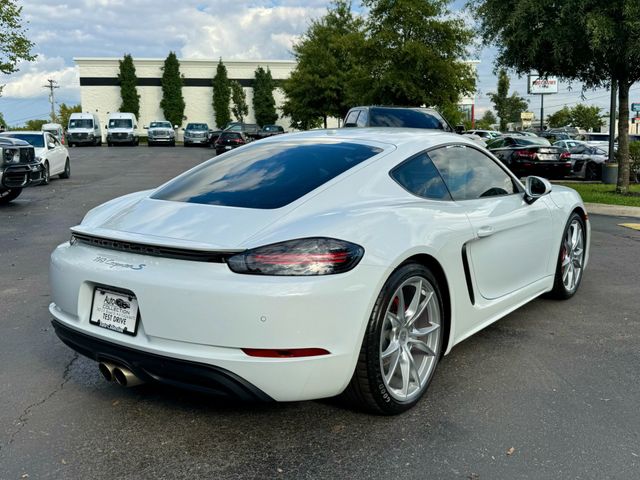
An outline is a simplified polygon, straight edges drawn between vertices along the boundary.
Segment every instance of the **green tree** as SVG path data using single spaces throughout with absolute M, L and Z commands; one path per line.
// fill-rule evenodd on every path
M 326 127 L 328 117 L 344 117 L 353 103 L 360 103 L 350 93 L 363 71 L 362 62 L 360 57 L 365 40 L 362 19 L 352 13 L 350 0 L 333 0 L 324 17 L 313 21 L 301 40 L 292 48 L 297 64 L 289 79 L 283 82 L 283 88 L 286 98 L 282 108 L 283 113 L 291 118 L 291 126 L 295 128 L 305 127 L 309 128 L 318 124 L 320 118 Z
M 491 110 L 487 110 L 483 115 L 476 123 L 476 128 L 484 130 L 488 130 L 493 129 L 498 122 L 497 118 Z
M 123 60 L 119 61 L 119 72 L 118 77 L 120 85 L 120 90 L 122 103 L 119 111 L 133 113 L 139 119 L 140 101 L 139 102 L 140 96 L 137 92 L 137 79 L 135 67 L 132 58 L 130 54 L 125 54 Z
M 17 65 L 21 61 L 32 61 L 37 57 L 30 52 L 35 45 L 26 37 L 26 30 L 23 26 L 21 17 L 22 7 L 18 6 L 16 0 L 2 0 L 0 3 L 0 73 L 9 74 L 16 72 L 18 69 Z
M 510 79 L 505 70 L 501 69 L 498 75 L 497 89 L 495 93 L 489 93 L 488 95 L 494 105 L 494 108 L 500 120 L 499 125 L 499 129 L 504 132 L 507 128 L 507 123 L 512 122 L 520 122 L 520 114 L 528 109 L 528 102 L 515 91 L 509 97 Z
M 43 125 L 50 122 L 50 120 L 48 119 L 31 119 L 33 120 L 28 120 L 25 124 L 26 130 L 33 131 L 40 131 Z
M 183 79 L 180 73 L 180 64 L 174 52 L 170 52 L 164 63 L 161 81 L 163 95 L 160 103 L 165 119 L 173 125 L 181 125 L 183 121 L 185 106 L 185 102 L 182 93 Z
M 7 126 L 3 116 L 2 112 L 0 112 L 0 128 L 5 129 L 6 129 L 6 125 Z
M 366 43 L 364 63 L 369 74 L 364 83 L 359 84 L 358 96 L 366 103 L 415 106 L 423 105 L 439 107 L 441 111 L 446 111 L 457 105 L 461 96 L 472 92 L 475 88 L 475 75 L 471 66 L 464 61 L 473 38 L 473 33 L 460 18 L 455 18 L 447 8 L 448 1 L 442 0 L 364 0 L 362 4 L 370 10 L 366 23 Z
M 547 119 L 549 127 L 556 128 L 573 125 L 572 111 L 569 107 L 566 106 L 552 114 L 548 115 Z
M 231 90 L 231 97 L 233 105 L 231 109 L 233 114 L 238 121 L 244 122 L 244 117 L 248 115 L 249 109 L 246 100 L 246 95 L 242 86 L 238 81 L 234 80 L 230 82 Z
M 217 128 L 224 128 L 231 120 L 230 107 L 229 107 L 231 96 L 231 86 L 228 77 L 226 67 L 220 58 L 217 68 L 216 73 L 213 79 L 213 106 Z
M 495 44 L 498 49 L 497 64 L 511 68 L 521 75 L 536 71 L 542 75 L 556 75 L 563 79 L 583 82 L 584 88 L 609 87 L 613 81 L 617 84 L 619 104 L 618 129 L 618 146 L 619 172 L 616 190 L 620 193 L 629 193 L 629 90 L 632 84 L 640 80 L 640 3 L 636 0 L 565 0 L 561 2 L 554 0 L 470 0 L 470 5 L 480 20 L 480 30 L 485 43 Z
M 274 85 L 271 73 L 269 69 L 265 71 L 262 67 L 258 67 L 255 72 L 255 78 L 253 90 L 253 107 L 256 123 L 261 126 L 273 124 L 277 121 L 278 117 L 275 106 L 275 100 L 273 95 Z
M 59 105 L 58 119 L 59 123 L 66 129 L 68 125 L 69 119 L 72 113 L 81 113 L 82 109 L 80 104 L 69 106 L 64 103 Z
M 578 104 L 571 109 L 571 121 L 574 126 L 590 131 L 600 130 L 604 123 L 601 117 L 601 108 L 594 106 L 590 106 L 582 104 Z

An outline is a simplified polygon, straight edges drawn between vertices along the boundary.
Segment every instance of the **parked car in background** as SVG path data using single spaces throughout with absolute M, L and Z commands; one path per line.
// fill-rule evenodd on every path
M 147 143 L 149 147 L 156 145 L 166 145 L 175 146 L 175 132 L 174 128 L 178 128 L 171 125 L 171 123 L 167 121 L 152 121 L 149 125 L 144 127 L 147 131 Z
M 222 130 L 215 128 L 217 129 L 210 129 L 208 135 L 208 139 L 207 143 L 210 148 L 214 148 L 215 147 L 215 143 L 219 137 L 222 132 Z
M 66 179 L 70 177 L 70 166 L 69 153 L 66 147 L 59 142 L 58 139 L 48 132 L 40 131 L 16 131 L 2 133 L 3 136 L 24 141 L 34 147 L 36 160 L 42 165 L 42 184 L 48 184 L 51 176 L 57 175 L 62 179 Z
M 184 146 L 187 147 L 194 145 L 207 145 L 209 141 L 209 135 L 210 131 L 209 127 L 207 123 L 196 123 L 192 122 L 187 124 L 187 126 L 182 130 L 184 131 L 183 140 Z
M 34 147 L 27 142 L 14 138 L 6 137 L 4 132 L 0 134 L 0 205 L 6 204 L 18 197 L 24 188 L 33 184 L 37 184 L 41 183 L 43 176 L 43 170 L 41 164 L 36 158 Z
M 482 147 L 486 147 L 486 142 L 489 138 L 483 138 L 478 135 L 470 133 L 465 132 L 461 134 L 461 135 L 472 140 L 477 144 Z
M 122 145 L 126 144 L 127 145 L 135 146 L 139 145 L 139 137 L 137 131 L 138 126 L 136 117 L 133 113 L 123 112 L 116 112 L 109 114 L 107 127 L 107 143 L 109 147 L 117 144 Z
M 573 175 L 586 180 L 601 180 L 603 166 L 609 159 L 607 151 L 599 147 L 586 144 L 575 146 L 569 150 L 572 166 L 572 171 Z
M 354 127 L 380 127 L 413 128 L 439 130 L 447 132 L 456 132 L 443 117 L 435 109 L 417 107 L 417 108 L 392 107 L 382 106 L 361 106 L 350 109 L 345 117 L 343 127 L 347 128 Z
M 476 135 L 486 140 L 488 140 L 499 137 L 503 134 L 500 131 L 490 130 L 472 129 L 472 130 L 465 131 L 464 134 L 471 134 Z
M 237 132 L 243 133 L 247 137 L 252 139 L 256 139 L 260 138 L 259 131 L 260 133 L 260 127 L 256 124 L 245 123 L 237 122 L 232 122 L 222 131 Z
M 250 142 L 252 140 L 242 132 L 232 131 L 226 130 L 221 133 L 219 137 L 216 141 L 214 145 L 217 155 L 244 145 Z
M 152 381 L 235 398 L 270 401 L 299 401 L 344 395 L 358 408 L 376 414 L 396 415 L 413 407 L 428 389 L 443 355 L 470 357 L 475 345 L 466 344 L 465 352 L 451 351 L 455 345 L 544 293 L 566 300 L 578 291 L 590 258 L 590 222 L 578 192 L 533 176 L 523 184 L 489 153 L 458 134 L 382 128 L 368 129 L 317 130 L 258 141 L 199 165 L 158 188 L 125 195 L 92 209 L 71 232 L 71 238 L 52 252 L 50 267 L 51 302 L 49 309 L 56 334 L 69 347 L 92 359 L 105 379 L 126 386 Z
M 276 135 L 284 134 L 285 132 L 283 127 L 279 125 L 264 125 L 258 133 L 258 138 L 265 138 Z
M 571 174 L 571 164 L 570 155 L 565 149 L 553 146 L 544 138 L 512 136 L 504 136 L 487 142 L 487 148 L 495 155 L 517 176 L 539 175 L 548 178 L 564 178 Z
M 93 145 L 98 146 L 102 145 L 102 131 L 100 121 L 97 114 L 93 113 L 72 113 L 69 118 L 67 129 L 67 140 L 70 147 L 82 145 Z
M 596 146 L 607 149 L 609 144 L 610 135 L 607 133 L 596 133 L 590 132 L 581 135 L 582 139 L 589 145 Z
M 578 146 L 583 145 L 587 145 L 587 143 L 580 140 L 571 139 L 567 140 L 558 140 L 551 145 L 555 146 L 569 150 Z
M 66 141 L 65 134 L 63 126 L 57 123 L 48 123 L 41 126 L 41 130 L 52 134 L 53 136 L 57 138 L 62 145 L 66 145 Z

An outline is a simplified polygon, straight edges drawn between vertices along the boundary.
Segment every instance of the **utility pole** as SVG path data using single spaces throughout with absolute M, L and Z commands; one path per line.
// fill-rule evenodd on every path
M 42 87 L 50 90 L 49 99 L 51 106 L 51 121 L 54 122 L 56 117 L 55 112 L 55 103 L 54 90 L 60 88 L 55 80 L 49 79 L 47 80 L 48 84 Z
M 544 130 L 544 94 L 540 94 L 540 102 L 541 100 L 540 107 L 540 132 L 542 133 Z

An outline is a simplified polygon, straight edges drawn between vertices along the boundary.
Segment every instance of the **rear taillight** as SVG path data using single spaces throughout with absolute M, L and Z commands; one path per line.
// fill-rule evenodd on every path
M 228 266 L 233 272 L 247 274 L 283 276 L 310 276 L 343 273 L 349 271 L 358 264 L 364 253 L 364 249 L 358 245 L 340 240 L 323 237 L 319 238 L 309 238 L 293 240 L 256 248 L 232 256 L 227 259 Z
M 518 152 L 518 157 L 521 158 L 526 159 L 530 159 L 532 160 L 536 158 L 537 151 L 533 150 L 521 150 L 519 151 Z
M 569 161 L 571 160 L 571 154 L 568 152 L 564 152 L 560 154 L 560 160 Z

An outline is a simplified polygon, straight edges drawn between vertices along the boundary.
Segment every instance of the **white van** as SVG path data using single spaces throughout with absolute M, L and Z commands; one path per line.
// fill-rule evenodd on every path
M 66 145 L 66 142 L 64 132 L 62 125 L 55 123 L 48 123 L 41 126 L 41 131 L 51 133 L 62 145 Z
M 107 143 L 109 147 L 115 144 L 125 144 L 137 146 L 139 142 L 139 139 L 137 131 L 137 119 L 133 113 L 117 112 L 109 114 L 106 128 L 107 130 Z
M 99 119 L 96 113 L 72 113 L 69 119 L 67 130 L 68 143 L 70 147 L 85 144 L 100 146 L 102 143 L 102 133 Z

